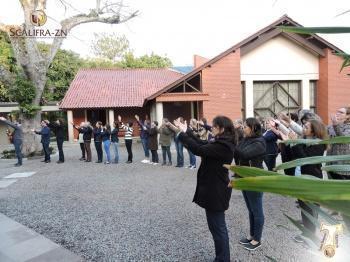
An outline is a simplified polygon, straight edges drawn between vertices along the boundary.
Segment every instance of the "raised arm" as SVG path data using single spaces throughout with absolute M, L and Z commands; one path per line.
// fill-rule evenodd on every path
M 0 117 L 0 121 L 4 122 L 5 123 L 9 126 L 17 130 L 21 128 L 17 125 L 8 120 L 3 117 Z

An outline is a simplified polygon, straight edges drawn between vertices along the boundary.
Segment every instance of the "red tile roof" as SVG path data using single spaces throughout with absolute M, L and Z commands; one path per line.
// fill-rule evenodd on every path
M 127 107 L 142 107 L 146 98 L 161 90 L 166 86 L 183 76 L 184 75 L 174 70 L 166 69 L 80 69 L 71 84 L 65 96 L 60 105 L 61 109 L 88 108 L 104 108 Z

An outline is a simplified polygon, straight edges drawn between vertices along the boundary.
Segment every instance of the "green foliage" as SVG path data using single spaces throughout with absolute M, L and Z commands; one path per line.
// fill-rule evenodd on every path
M 281 141 L 280 143 L 283 143 L 287 145 L 296 144 L 314 145 L 317 144 L 337 144 L 350 143 L 350 136 L 339 136 L 324 140 L 318 139 L 298 139 Z
M 59 49 L 48 70 L 47 75 L 48 79 L 43 93 L 43 97 L 44 101 L 60 101 L 64 96 L 71 82 L 74 78 L 79 69 L 83 66 L 84 60 L 79 57 L 79 55 L 71 51 Z M 50 46 L 46 44 L 40 43 L 39 47 L 43 53 L 48 53 Z
M 305 27 L 285 26 L 278 26 L 276 27 L 280 29 L 283 31 L 300 34 L 314 34 L 318 33 L 327 34 L 335 34 L 346 33 L 350 33 L 350 27 Z
M 120 66 L 124 68 L 163 68 L 170 67 L 172 66 L 172 62 L 169 58 L 160 56 L 153 53 L 150 55 L 144 55 L 140 57 L 134 57 L 133 53 L 129 53 L 124 56 L 124 57 L 122 61 L 120 62 Z
M 20 106 L 31 104 L 33 99 L 35 98 L 36 93 L 36 89 L 32 82 L 23 78 L 19 76 L 16 79 L 14 86 L 9 89 L 10 94 L 14 101 L 18 102 Z
M 111 61 L 115 61 L 118 59 L 122 58 L 129 50 L 129 42 L 125 35 L 120 36 L 116 33 L 106 34 L 108 33 L 101 33 L 99 34 L 95 33 L 94 35 L 95 39 L 92 43 L 91 48 L 95 55 L 101 58 L 110 60 Z
M 23 115 L 27 118 L 31 118 L 35 116 L 38 111 L 40 111 L 41 107 L 39 106 L 38 106 L 31 104 L 23 104 L 25 105 L 20 105 L 20 110 Z

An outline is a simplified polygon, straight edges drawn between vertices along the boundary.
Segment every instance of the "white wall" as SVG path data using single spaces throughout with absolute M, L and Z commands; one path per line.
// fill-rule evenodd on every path
M 241 81 L 245 81 L 246 91 L 246 109 L 246 117 L 250 117 L 254 115 L 253 110 L 253 81 L 273 81 L 294 80 L 301 81 L 302 85 L 302 107 L 305 109 L 309 108 L 309 80 L 319 80 L 319 59 L 317 55 L 311 53 L 299 45 L 282 36 L 278 36 L 270 40 L 251 51 L 241 57 L 240 63 L 241 75 Z

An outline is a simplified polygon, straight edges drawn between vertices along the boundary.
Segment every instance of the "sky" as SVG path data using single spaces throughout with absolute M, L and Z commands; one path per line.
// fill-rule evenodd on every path
M 129 39 L 130 45 L 136 56 L 153 53 L 169 57 L 175 66 L 193 65 L 193 55 L 197 54 L 208 58 L 212 58 L 260 29 L 265 27 L 285 14 L 304 26 L 350 26 L 350 12 L 341 16 L 337 15 L 350 9 L 350 1 L 344 0 L 215 0 L 123 0 L 125 6 L 122 12 L 139 11 L 139 15 L 125 24 L 109 25 L 98 23 L 80 25 L 73 29 L 65 40 L 62 47 L 78 53 L 83 57 L 93 56 L 90 46 L 95 33 L 108 32 L 114 32 L 125 35 Z M 46 13 L 49 17 L 46 26 L 51 29 L 59 28 L 59 21 L 72 15 L 76 15 L 80 12 L 88 12 L 90 8 L 94 7 L 95 0 L 61 0 L 70 4 L 65 9 L 60 0 L 47 0 Z M 0 23 L 11 24 L 20 24 L 23 20 L 23 13 L 18 0 L 0 0 Z M 350 52 L 350 34 L 343 34 L 339 35 L 320 35 L 346 52 Z

